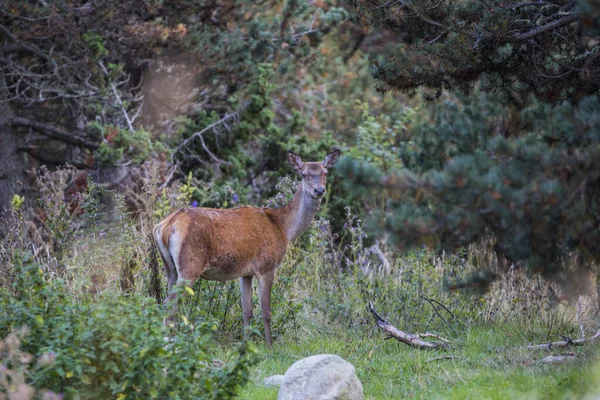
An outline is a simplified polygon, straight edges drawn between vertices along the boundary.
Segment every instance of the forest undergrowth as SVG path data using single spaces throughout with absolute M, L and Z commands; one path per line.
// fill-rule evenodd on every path
M 549 350 L 527 349 L 526 345 L 591 337 L 600 327 L 597 294 L 592 291 L 596 277 L 589 274 L 554 283 L 528 274 L 497 256 L 490 237 L 452 254 L 423 249 L 403 253 L 369 237 L 361 218 L 348 208 L 342 230 L 335 230 L 326 219 L 317 218 L 307 232 L 293 244 L 277 274 L 272 296 L 274 347 L 269 350 L 264 343 L 256 289 L 253 297 L 254 315 L 250 341 L 243 341 L 242 316 L 238 281 L 223 283 L 201 281 L 182 290 L 179 323 L 163 327 L 166 278 L 153 251 L 149 233 L 153 224 L 173 210 L 191 204 L 191 189 L 204 190 L 210 199 L 210 186 L 200 187 L 191 178 L 173 190 L 161 192 L 149 181 L 145 191 L 146 211 L 135 216 L 128 212 L 122 195 L 106 191 L 89 180 L 86 192 L 67 201 L 61 197 L 74 170 L 64 167 L 54 172 L 42 171 L 39 176 L 41 224 L 33 224 L 34 215 L 15 200 L 11 216 L 3 222 L 11 229 L 0 245 L 0 359 L 0 398 L 207 398 L 276 398 L 277 390 L 260 384 L 267 375 L 283 374 L 292 363 L 305 356 L 334 352 L 354 364 L 368 398 L 580 398 L 597 395 L 600 379 L 598 342 Z M 451 342 L 447 349 L 421 351 L 384 336 L 367 308 L 369 300 L 391 324 L 408 333 L 433 333 Z M 276 205 L 290 198 L 295 183 L 283 179 L 271 204 Z M 459 290 L 462 281 L 476 282 L 480 274 L 487 274 L 481 286 Z M 566 362 L 546 363 L 541 360 L 548 355 L 565 355 Z M 564 260 L 575 270 L 579 262 L 573 257 Z M 489 275 L 498 276 L 490 285 Z

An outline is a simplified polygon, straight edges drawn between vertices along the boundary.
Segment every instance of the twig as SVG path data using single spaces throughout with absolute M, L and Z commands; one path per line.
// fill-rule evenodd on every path
M 113 81 L 112 81 L 108 72 L 101 61 L 99 61 L 98 64 L 106 76 L 118 104 L 121 108 L 122 112 L 131 133 L 135 131 L 132 124 L 132 121 L 129 116 L 119 95 L 115 85 Z
M 532 1 L 528 2 L 524 2 L 516 4 L 511 7 L 514 10 L 524 7 L 539 5 L 551 5 L 557 7 L 557 5 L 555 4 L 544 1 Z
M 369 310 L 376 320 L 379 327 L 384 331 L 397 340 L 410 346 L 419 349 L 428 349 L 443 348 L 447 347 L 447 344 L 441 343 L 430 342 L 422 340 L 416 335 L 403 332 L 392 325 L 383 318 L 377 314 L 371 301 L 369 301 Z
M 231 163 L 220 159 L 210 151 L 206 145 L 202 135 L 201 134 L 197 136 L 200 140 L 203 148 L 211 158 L 211 159 L 217 163 L 224 163 L 228 165 L 232 164 Z
M 310 29 L 308 30 L 303 32 L 297 33 L 292 35 L 292 38 L 296 38 L 314 33 L 318 32 L 321 30 L 319 29 Z
M 450 341 L 440 336 L 429 332 L 426 332 L 422 334 L 418 334 L 416 335 L 420 338 L 432 337 L 444 342 L 448 343 L 452 343 Z
M 443 316 L 439 313 L 437 309 L 433 303 L 434 300 L 425 297 L 421 297 L 425 300 L 431 305 L 435 312 L 442 321 L 456 334 L 457 334 L 456 330 L 449 324 Z M 436 301 L 434 301 L 438 304 L 440 304 L 454 319 L 454 315 L 444 306 L 440 303 Z
M 221 119 L 213 123 L 199 131 L 194 133 L 188 138 L 181 142 L 177 148 L 176 148 L 174 153 L 180 152 L 182 149 L 188 145 L 188 143 L 199 137 L 209 130 L 223 123 L 229 119 L 239 116 L 237 112 L 226 115 Z
M 48 55 L 42 51 L 36 46 L 32 44 L 23 42 L 18 39 L 10 30 L 3 25 L 0 24 L 0 31 L 1 31 L 12 40 L 24 49 L 25 49 L 35 54 L 49 62 L 51 62 L 55 70 L 57 67 L 56 62 Z
M 403 0 L 399 0 L 393 4 L 400 3 L 401 3 L 401 7 L 405 8 L 414 14 L 418 18 L 424 22 L 442 29 L 446 31 L 451 31 L 447 27 L 442 24 L 438 22 L 421 15 L 413 8 L 409 5 Z

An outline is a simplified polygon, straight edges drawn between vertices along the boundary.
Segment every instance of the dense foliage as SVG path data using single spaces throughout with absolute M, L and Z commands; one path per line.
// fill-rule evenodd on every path
M 600 105 L 596 97 L 585 98 L 577 109 L 567 104 L 553 109 L 539 105 L 524 110 L 519 123 L 527 127 L 508 137 L 498 131 L 493 102 L 480 102 L 480 98 L 446 101 L 431 126 L 419 124 L 419 137 L 398 144 L 405 168 L 384 176 L 370 165 L 347 162 L 340 165 L 356 184 L 355 190 L 385 187 L 391 195 L 388 199 L 384 225 L 393 235 L 394 241 L 407 245 L 418 245 L 437 242 L 449 248 L 470 243 L 490 233 L 498 240 L 496 250 L 513 261 L 523 261 L 536 271 L 555 272 L 564 253 L 577 249 L 584 258 L 598 260 L 600 250 L 597 246 L 600 230 L 598 217 L 600 210 L 600 172 L 597 161 L 600 154 L 598 116 Z
M 597 245 L 600 234 L 600 178 L 597 160 L 600 150 L 598 121 L 600 105 L 596 83 L 598 39 L 586 26 L 597 23 L 593 13 L 587 18 L 576 2 L 463 2 L 456 4 L 444 2 L 391 2 L 379 4 L 357 2 L 358 11 L 375 28 L 391 30 L 400 43 L 372 65 L 373 76 L 391 88 L 413 91 L 423 87 L 436 90 L 437 104 L 429 106 L 428 114 L 412 127 L 411 134 L 400 138 L 390 145 L 402 159 L 393 171 L 347 160 L 340 166 L 353 183 L 352 189 L 378 193 L 384 187 L 388 195 L 385 209 L 374 217 L 375 224 L 385 227 L 395 242 L 403 246 L 440 245 L 448 249 L 474 242 L 489 234 L 497 240 L 495 250 L 510 260 L 522 262 L 532 270 L 552 274 L 560 270 L 564 255 L 576 249 L 583 263 L 600 260 L 600 249 Z M 471 95 L 442 94 L 444 90 L 462 89 Z M 502 105 L 507 98 L 512 105 Z
M 133 2 L 52 0 L 0 3 L 0 393 L 31 398 L 228 398 L 245 395 L 243 386 L 268 372 L 281 373 L 301 356 L 330 351 L 348 355 L 372 396 L 439 397 L 433 388 L 458 387 L 481 369 L 507 369 L 506 383 L 514 375 L 551 382 L 556 375 L 541 367 L 528 374 L 519 369 L 539 358 L 533 351 L 523 352 L 519 345 L 596 332 L 598 293 L 582 301 L 578 294 L 589 293 L 597 281 L 588 272 L 600 255 L 600 200 L 597 2 L 591 0 L 514 2 L 478 1 L 175 1 L 137 0 Z M 235 207 L 241 204 L 276 207 L 291 199 L 298 180 L 284 158 L 288 149 L 308 160 L 319 161 L 334 146 L 347 156 L 328 176 L 327 192 L 315 223 L 291 246 L 278 272 L 272 295 L 274 351 L 264 349 L 258 362 L 251 339 L 262 349 L 260 310 L 254 295 L 254 326 L 244 335 L 238 282 L 197 282 L 193 288 L 182 288 L 178 320 L 164 328 L 165 275 L 150 234 L 153 225 L 180 207 Z M 396 326 L 409 332 L 435 332 L 459 345 L 473 361 L 439 379 L 438 366 L 383 339 L 366 306 L 369 301 Z M 573 378 L 597 352 L 588 346 L 562 375 L 580 394 L 588 391 Z M 543 273 L 563 271 L 562 285 L 524 274 L 521 264 Z M 497 346 L 515 346 L 509 353 L 498 353 Z M 540 393 L 564 386 L 561 380 Z M 469 286 L 480 290 L 443 291 Z
M 467 93 L 475 84 L 501 92 L 507 100 L 516 104 L 524 104 L 533 93 L 543 101 L 555 103 L 566 99 L 577 100 L 600 90 L 600 49 L 598 41 L 598 3 L 592 0 L 570 1 L 533 1 L 529 2 L 511 1 L 367 1 L 358 0 L 350 2 L 355 8 L 359 22 L 394 34 L 393 45 L 383 54 L 375 56 L 371 68 L 374 77 L 380 81 L 382 90 L 398 89 L 411 93 L 422 87 L 428 88 L 430 97 L 439 97 L 443 90 L 460 89 Z
M 13 260 L 11 291 L 4 287 L 0 292 L 0 302 L 3 312 L 0 318 L 0 337 L 6 337 L 10 332 L 26 328 L 20 339 L 20 351 L 30 355 L 24 363 L 30 365 L 26 382 L 32 384 L 37 388 L 65 394 L 69 398 L 197 398 L 216 399 L 233 398 L 249 377 L 249 369 L 255 361 L 254 348 L 248 344 L 239 345 L 237 358 L 225 364 L 210 356 L 213 326 L 208 323 L 184 324 L 172 334 L 162 325 L 163 311 L 152 299 L 138 295 L 100 298 L 94 299 L 88 296 L 76 298 L 62 281 L 48 279 L 29 254 L 24 254 Z M 8 362 L 2 368 L 16 369 L 20 366 Z

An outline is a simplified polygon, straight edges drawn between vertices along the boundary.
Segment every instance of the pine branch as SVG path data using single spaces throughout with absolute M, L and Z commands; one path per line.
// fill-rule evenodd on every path
M 565 25 L 578 21 L 581 17 L 578 15 L 570 15 L 557 20 L 556 20 L 545 25 L 540 26 L 532 30 L 516 35 L 513 40 L 516 41 L 522 41 L 530 39 L 542 33 L 559 27 Z

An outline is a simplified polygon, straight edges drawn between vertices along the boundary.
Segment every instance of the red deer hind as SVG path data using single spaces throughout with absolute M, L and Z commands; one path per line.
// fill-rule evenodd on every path
M 303 178 L 292 200 L 281 208 L 269 209 L 247 206 L 229 209 L 195 208 L 181 209 L 171 214 L 153 228 L 153 234 L 163 261 L 168 279 L 168 296 L 165 300 L 166 305 L 176 299 L 176 292 L 172 292 L 173 285 L 192 285 L 200 278 L 209 280 L 226 281 L 240 278 L 244 327 L 249 326 L 252 316 L 252 277 L 256 276 L 259 283 L 259 297 L 267 345 L 272 346 L 271 326 L 270 294 L 276 270 L 285 256 L 289 243 L 298 237 L 310 224 L 319 208 L 325 189 L 327 171 L 337 163 L 341 150 L 335 149 L 326 156 L 323 162 L 302 162 L 301 157 L 291 151 L 287 153 L 287 161 Z M 175 312 L 176 302 L 171 312 Z

